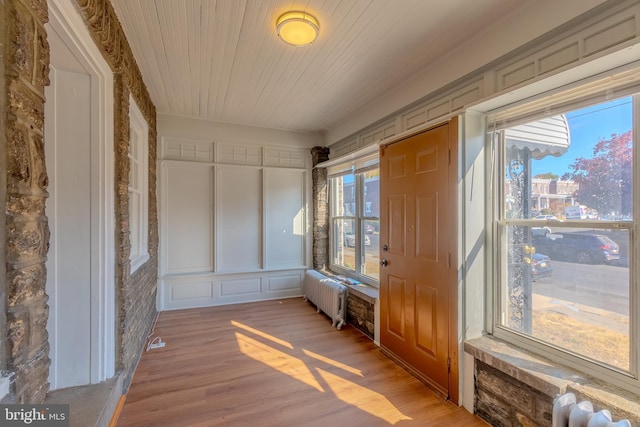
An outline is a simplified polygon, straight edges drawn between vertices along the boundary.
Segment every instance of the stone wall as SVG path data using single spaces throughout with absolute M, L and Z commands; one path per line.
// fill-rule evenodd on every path
M 45 265 L 49 241 L 49 230 L 44 208 L 48 183 L 44 155 L 44 87 L 49 84 L 49 48 L 44 24 L 48 21 L 47 0 L 0 0 L 0 120 L 0 204 L 5 207 L 0 215 L 0 306 L 2 314 L 0 318 L 0 370 L 14 373 L 12 392 L 17 403 L 41 403 L 48 391 L 49 346 L 46 328 L 48 316 L 47 296 L 45 292 L 46 272 Z M 108 0 L 76 0 L 94 40 L 113 70 L 116 89 L 115 102 L 116 180 L 115 184 L 117 232 L 116 243 L 116 281 L 118 308 L 118 368 L 125 376 L 127 386 L 155 314 L 158 246 L 156 192 L 156 113 L 124 33 Z M 149 123 L 149 261 L 131 276 L 129 263 L 128 186 L 128 98 L 130 91 Z
M 553 405 L 553 398 L 476 359 L 475 404 L 475 413 L 495 427 L 508 427 L 551 426 L 551 420 Z
M 6 209 L 0 208 L 0 376 L 6 374 L 7 368 L 8 352 L 8 348 L 5 337 L 7 336 L 6 321 L 6 298 L 7 294 L 6 279 Z M 5 133 L 7 116 L 7 109 L 6 72 L 5 61 L 0 60 L 0 176 L 0 207 L 6 207 L 7 195 L 7 177 L 6 173 L 7 167 L 7 133 Z M 5 57 L 4 48 L 7 44 L 7 27 L 6 4 L 5 0 L 0 0 L 0 29 L 5 29 L 0 31 L 0 58 Z
M 48 19 L 46 0 L 2 0 L 0 4 L 3 23 L 0 34 L 4 72 L 3 86 L 0 95 L 3 108 L 2 142 L 6 143 L 6 176 L 2 178 L 6 185 L 6 207 L 4 229 L 6 275 L 2 278 L 6 288 L 6 350 L 6 369 L 15 373 L 12 389 L 17 403 L 42 402 L 48 390 L 49 346 L 46 325 L 48 317 L 47 296 L 45 292 L 46 272 L 45 264 L 49 241 L 49 230 L 44 210 L 48 183 L 45 167 L 43 138 L 44 132 L 44 87 L 49 84 L 49 50 L 44 25 Z
M 474 407 L 477 414 L 494 426 L 551 426 L 553 401 L 558 396 L 569 392 L 574 394 L 579 402 L 585 400 L 592 402 L 595 412 L 605 409 L 610 411 L 614 420 L 628 419 L 632 425 L 640 425 L 640 403 L 637 395 L 614 387 L 591 377 L 587 373 L 576 371 L 571 367 L 561 365 L 541 356 L 530 353 L 514 345 L 492 337 L 487 336 L 465 341 L 464 350 L 475 359 L 475 377 Z
M 329 208 L 328 191 L 327 172 L 326 168 L 315 168 L 316 165 L 329 159 L 329 148 L 323 147 L 314 147 L 311 149 L 313 170 L 312 171 L 313 227 L 313 268 L 317 270 L 323 270 L 329 268 Z
M 157 151 L 156 112 L 132 52 L 111 3 L 107 0 L 77 0 L 93 39 L 114 71 L 115 148 L 116 281 L 118 309 L 118 368 L 124 375 L 123 383 L 126 391 L 130 383 L 132 376 L 156 312 L 156 302 L 158 259 L 158 228 L 156 186 L 156 161 Z M 146 119 L 149 126 L 148 144 L 149 186 L 148 200 L 149 206 L 149 224 L 148 247 L 150 259 L 131 276 L 130 271 L 129 208 L 128 204 L 129 164 L 128 156 L 129 142 L 129 95 L 132 95 Z
M 352 291 L 350 291 L 348 295 L 347 308 L 347 323 L 359 330 L 373 340 L 375 339 L 375 321 L 374 302 L 360 296 Z

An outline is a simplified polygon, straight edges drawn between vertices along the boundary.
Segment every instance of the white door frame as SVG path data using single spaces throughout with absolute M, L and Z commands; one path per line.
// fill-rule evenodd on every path
M 91 187 L 91 255 L 91 306 L 90 310 L 91 334 L 91 383 L 96 384 L 115 375 L 115 357 L 116 349 L 115 328 L 116 318 L 115 295 L 115 249 L 114 174 L 114 94 L 113 72 L 92 39 L 84 21 L 72 0 L 48 0 L 49 22 L 46 26 L 47 32 L 53 31 L 60 37 L 91 77 L 91 168 L 92 172 Z M 56 338 L 55 327 L 50 329 L 50 344 L 53 352 Z M 49 303 L 53 311 L 57 308 L 55 298 L 51 298 Z M 54 377 L 51 385 L 52 389 L 57 388 Z M 52 364 L 57 362 L 52 357 Z

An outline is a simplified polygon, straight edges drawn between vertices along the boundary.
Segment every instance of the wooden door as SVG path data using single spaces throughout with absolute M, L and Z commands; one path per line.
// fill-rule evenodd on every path
M 385 352 L 445 396 L 457 401 L 457 370 L 451 375 L 451 365 L 457 358 L 456 309 L 456 289 L 455 248 L 456 224 L 455 183 L 456 179 L 455 150 L 457 143 L 457 120 L 451 121 L 385 147 L 381 148 L 381 247 L 380 256 L 383 261 L 380 271 L 381 299 L 381 346 Z

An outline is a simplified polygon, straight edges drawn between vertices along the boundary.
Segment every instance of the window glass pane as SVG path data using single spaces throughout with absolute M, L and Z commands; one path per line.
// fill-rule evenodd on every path
M 138 145 L 138 135 L 135 129 L 131 128 L 130 129 L 130 137 L 128 151 L 129 155 L 133 157 L 137 157 Z
M 344 216 L 356 216 L 356 192 L 354 175 L 345 175 L 343 178 L 343 190 L 342 211 Z
M 355 220 L 334 219 L 333 222 L 333 259 L 333 264 L 351 270 L 355 270 L 355 247 L 356 243 L 355 236 Z
M 354 175 L 346 175 L 332 178 L 332 216 L 355 216 L 355 188 Z
M 626 227 L 633 221 L 633 121 L 632 98 L 624 98 L 506 129 L 503 134 L 504 174 L 501 232 L 501 284 L 500 291 L 501 325 L 578 354 L 624 370 L 631 370 L 630 315 L 630 287 L 629 252 L 631 235 Z M 617 222 L 617 228 L 602 229 L 602 221 Z M 524 220 L 515 225 L 510 219 Z
M 129 188 L 133 189 L 134 190 L 138 190 L 139 188 L 139 181 L 138 183 L 139 172 L 138 168 L 139 168 L 137 161 L 134 159 L 130 159 L 130 163 L 129 184 Z
M 630 370 L 629 261 L 630 233 L 626 230 L 609 230 L 582 228 L 556 227 L 553 233 L 544 235 L 536 232 L 534 227 L 506 226 L 507 242 L 517 242 L 525 236 L 523 243 L 509 243 L 505 261 L 507 282 L 503 294 L 503 325 L 576 353 L 625 370 Z
M 138 236 L 140 231 L 140 217 L 139 213 L 140 205 L 140 194 L 135 192 L 129 192 L 129 216 L 130 238 L 131 249 L 130 250 L 130 258 L 133 259 L 139 255 L 139 240 Z
M 366 220 L 364 223 L 363 237 L 364 235 L 364 248 L 363 252 L 364 256 L 364 261 L 362 267 L 362 274 L 375 279 L 375 280 L 379 280 L 379 220 Z
M 364 183 L 363 196 L 364 200 L 363 207 L 363 216 L 379 218 L 379 190 L 380 186 L 379 177 L 379 169 L 375 169 L 363 173 L 364 179 Z
M 504 208 L 506 218 L 532 218 L 546 220 L 630 220 L 633 216 L 633 165 L 632 99 L 628 97 L 510 128 L 505 131 L 506 174 L 504 190 Z
M 342 215 L 342 204 L 343 196 L 342 177 L 331 178 L 331 212 L 331 216 L 338 216 Z

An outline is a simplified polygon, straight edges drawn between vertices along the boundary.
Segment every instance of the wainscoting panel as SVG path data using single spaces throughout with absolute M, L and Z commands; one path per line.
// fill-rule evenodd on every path
M 160 278 L 158 292 L 158 307 L 159 311 L 231 304 L 302 296 L 302 281 L 305 269 L 247 273 L 221 274 L 181 275 L 167 276 Z
M 270 293 L 275 293 L 283 291 L 299 290 L 300 288 L 301 277 L 300 273 L 294 273 L 296 274 L 277 276 L 271 277 L 268 279 L 267 292 Z
M 249 277 L 251 278 L 229 279 L 220 281 L 220 295 L 222 298 L 227 297 L 235 297 L 243 295 L 255 295 L 259 296 L 261 292 L 261 277 Z

